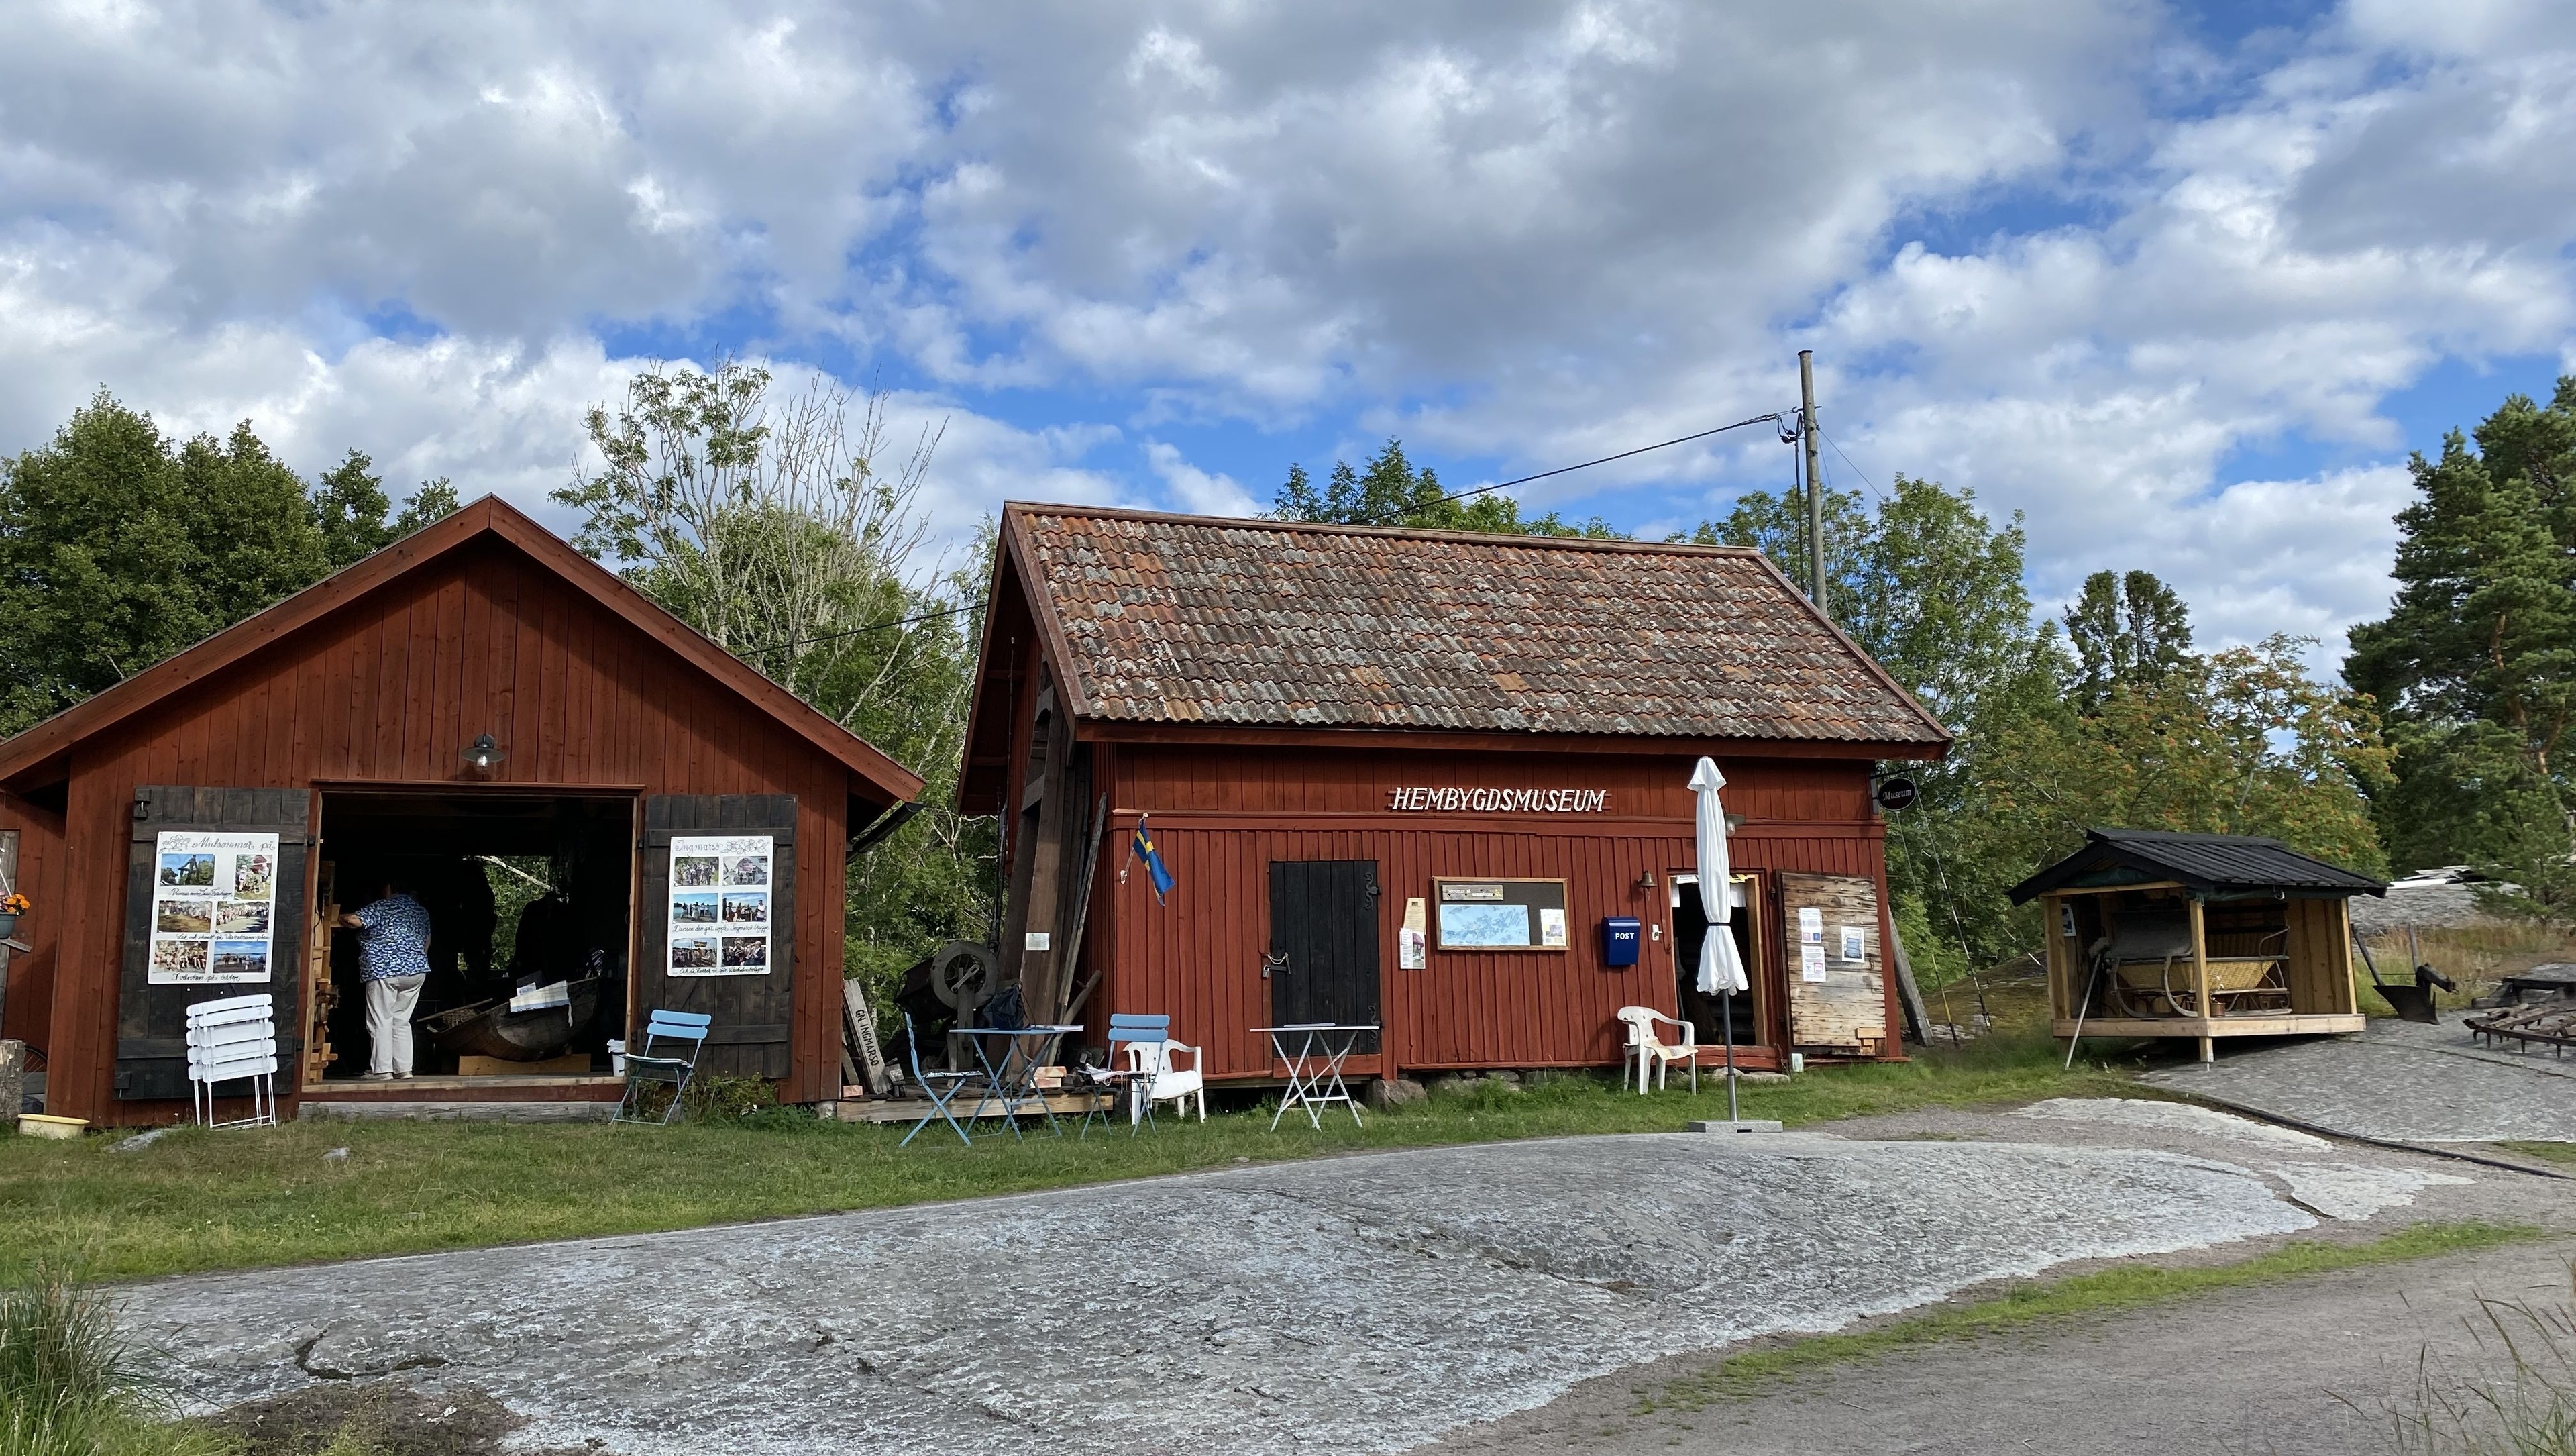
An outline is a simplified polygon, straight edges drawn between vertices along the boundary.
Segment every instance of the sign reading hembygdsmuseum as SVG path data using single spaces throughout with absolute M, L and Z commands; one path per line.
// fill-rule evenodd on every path
M 1607 807 L 1607 791 L 1565 788 L 1446 787 L 1413 786 L 1390 788 L 1387 809 L 1401 811 L 1504 813 L 1603 813 Z

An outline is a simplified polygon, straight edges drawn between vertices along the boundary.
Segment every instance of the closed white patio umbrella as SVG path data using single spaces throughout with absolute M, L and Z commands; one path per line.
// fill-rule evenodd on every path
M 1749 981 L 1731 933 L 1731 869 L 1721 791 L 1727 782 L 1711 758 L 1699 758 L 1688 784 L 1695 795 L 1695 830 L 1698 890 L 1708 927 L 1703 939 L 1695 986 L 1703 994 L 1720 996 L 1731 1122 L 1740 1121 L 1736 1072 L 1732 1055 L 1732 995 L 1749 990 Z

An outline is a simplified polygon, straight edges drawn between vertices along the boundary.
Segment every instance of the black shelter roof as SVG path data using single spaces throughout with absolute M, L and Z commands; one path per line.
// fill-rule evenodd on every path
M 2385 883 L 2298 852 L 2278 840 L 2262 837 L 2113 828 L 2092 828 L 2083 847 L 2016 886 L 2009 896 L 2016 905 L 2058 889 L 2107 887 L 2126 883 L 2177 882 L 2199 898 L 2279 894 L 2297 897 L 2340 898 L 2362 893 L 2384 895 Z

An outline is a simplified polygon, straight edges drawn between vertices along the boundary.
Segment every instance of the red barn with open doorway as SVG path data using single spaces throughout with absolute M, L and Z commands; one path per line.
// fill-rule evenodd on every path
M 1687 1014 L 1713 1042 L 1716 1012 L 1680 984 L 1699 942 L 1689 772 L 1707 754 L 1729 777 L 1741 943 L 1755 988 L 1736 1008 L 1745 1065 L 1897 1054 L 1901 1021 L 1887 961 L 1884 831 L 1871 792 L 1877 762 L 1940 756 L 1947 732 L 1755 552 L 1728 548 L 1355 528 L 1014 503 L 1005 510 L 960 796 L 966 812 L 1001 814 L 1008 876 L 1000 981 L 1020 984 L 1028 1013 L 1104 1026 L 1110 1012 L 1169 1013 L 1176 1039 L 1204 1045 L 1209 1076 L 1257 1081 L 1279 1073 L 1256 1026 L 1323 1019 L 1382 1023 L 1383 1035 L 1350 1064 L 1359 1073 L 1609 1065 L 1622 1057 L 1614 1013 L 1627 1004 Z M 1161 903 L 1128 853 L 1142 819 L 1178 881 Z M 1640 963 L 1622 967 L 1604 952 L 1603 922 L 1624 916 L 1643 924 Z
M 187 1099 L 180 1037 L 186 1004 L 251 991 L 276 996 L 287 1100 L 565 1101 L 614 1097 L 604 1046 L 657 1006 L 716 1017 L 704 1066 L 774 1080 L 785 1101 L 838 1095 L 844 866 L 853 839 L 920 789 L 920 779 L 724 651 L 508 504 L 488 498 L 0 745 L 0 827 L 19 830 L 24 882 L 35 901 L 6 990 L 5 1027 L 45 1055 L 48 1111 L 112 1124 L 169 1120 Z M 398 875 L 432 887 L 433 919 L 446 918 L 455 994 L 510 993 L 509 977 L 565 980 L 591 1017 L 545 1076 L 499 1065 L 378 1085 L 353 1081 L 366 1046 L 349 1013 L 353 958 L 320 922 L 329 903 L 360 904 L 372 883 Z M 522 912 L 516 966 L 490 965 L 491 889 L 472 889 L 485 856 L 523 865 L 548 894 L 541 947 Z M 169 890 L 230 856 L 238 879 L 215 910 L 178 904 Z M 703 933 L 687 922 L 701 898 L 713 908 Z M 724 866 L 693 892 L 697 860 Z M 236 846 L 195 862 L 199 840 Z M 674 886 L 674 839 L 691 845 Z

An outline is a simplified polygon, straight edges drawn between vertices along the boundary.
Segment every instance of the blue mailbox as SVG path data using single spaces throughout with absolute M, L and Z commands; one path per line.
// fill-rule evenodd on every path
M 1640 917 L 1605 917 L 1601 926 L 1601 939 L 1604 965 L 1611 967 L 1633 967 L 1639 963 L 1642 928 Z

